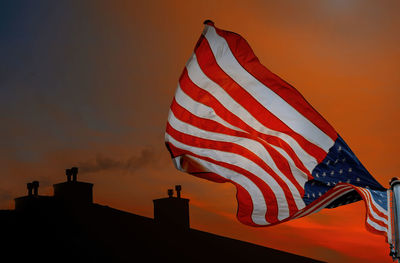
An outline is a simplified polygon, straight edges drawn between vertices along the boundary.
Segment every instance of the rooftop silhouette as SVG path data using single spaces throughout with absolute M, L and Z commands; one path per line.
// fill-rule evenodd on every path
M 53 185 L 54 191 L 54 196 L 45 196 L 39 195 L 39 181 L 34 181 L 27 184 L 27 195 L 15 199 L 15 210 L 0 210 L 0 221 L 2 229 L 2 239 L 5 243 L 3 252 L 0 257 L 11 258 L 10 262 L 135 262 L 139 261 L 154 262 L 249 262 L 257 260 L 269 262 L 321 262 L 316 260 L 269 248 L 197 230 L 190 228 L 189 213 L 189 200 L 181 196 L 182 186 L 175 185 L 176 197 L 172 188 L 167 190 L 168 197 L 153 200 L 154 208 L 154 219 L 93 203 L 93 184 L 77 180 L 78 168 L 74 167 L 66 170 L 67 181 Z

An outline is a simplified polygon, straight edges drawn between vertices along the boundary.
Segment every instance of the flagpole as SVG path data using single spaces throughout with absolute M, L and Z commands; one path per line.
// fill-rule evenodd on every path
M 400 237 L 399 239 L 400 231 L 400 221 L 399 223 L 400 217 L 400 180 L 396 177 L 394 177 L 390 182 L 393 198 L 392 197 L 393 208 L 393 212 L 394 224 L 393 228 L 394 236 L 394 247 L 392 242 L 391 246 L 391 250 L 390 255 L 392 256 L 393 260 L 399 260 L 400 252 Z M 388 237 L 388 240 L 391 240 L 391 238 Z M 388 222 L 389 224 L 392 222 Z

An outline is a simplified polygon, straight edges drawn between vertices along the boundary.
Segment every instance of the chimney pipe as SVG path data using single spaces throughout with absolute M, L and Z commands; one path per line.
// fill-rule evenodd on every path
M 71 179 L 72 173 L 71 169 L 66 169 L 65 171 L 67 178 L 67 182 L 71 182 Z
M 172 198 L 173 196 L 173 189 L 168 189 L 167 193 L 168 193 L 169 198 Z
M 27 183 L 28 195 L 28 196 L 32 196 L 32 191 L 33 187 L 32 183 Z
M 71 169 L 72 177 L 72 181 L 75 182 L 77 181 L 78 167 L 72 167 Z
M 181 192 L 182 188 L 181 185 L 177 185 L 176 184 L 175 189 L 177 193 L 177 198 L 181 198 Z
M 38 181 L 34 181 L 32 182 L 33 190 L 33 194 L 36 198 L 38 195 L 39 182 Z

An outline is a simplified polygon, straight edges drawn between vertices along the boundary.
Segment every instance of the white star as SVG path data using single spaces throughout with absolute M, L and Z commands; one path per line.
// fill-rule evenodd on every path
M 336 159 L 334 163 L 335 163 L 335 164 L 339 162 L 339 159 Z
M 345 182 L 350 183 L 352 181 L 349 179 Z
M 313 192 L 312 196 L 315 198 L 315 194 Z
M 346 158 L 344 158 L 343 157 L 342 162 L 345 162 L 346 160 Z
M 329 165 L 330 164 L 330 160 L 327 160 L 326 165 Z
M 319 178 L 319 174 L 317 173 L 316 172 L 316 177 Z
M 342 147 L 340 145 L 338 148 L 338 151 L 341 151 L 342 149 Z
M 310 198 L 310 194 L 307 194 L 307 198 Z
M 343 173 L 343 169 L 340 169 L 339 172 L 339 174 L 342 174 Z
M 323 172 L 322 176 L 325 177 L 326 176 L 326 172 Z
M 350 168 L 349 167 L 348 172 L 352 172 L 352 168 Z
M 332 172 L 329 174 L 334 175 L 334 171 L 330 171 Z
M 360 178 L 357 178 L 356 181 L 359 182 L 360 182 Z
M 330 182 L 327 182 L 327 186 L 330 186 Z
M 338 182 L 338 183 L 342 183 L 340 179 Z
M 318 195 L 321 196 L 322 195 L 320 191 Z

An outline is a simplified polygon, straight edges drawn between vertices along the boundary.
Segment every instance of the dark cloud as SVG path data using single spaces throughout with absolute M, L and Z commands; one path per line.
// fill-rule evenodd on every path
M 157 155 L 153 149 L 149 148 L 150 149 L 144 149 L 137 155 L 129 158 L 125 160 L 120 160 L 107 156 L 102 155 L 104 154 L 97 154 L 95 160 L 82 162 L 78 162 L 79 171 L 82 173 L 90 173 L 108 170 L 121 170 L 134 171 L 147 165 L 157 163 L 158 161 Z

